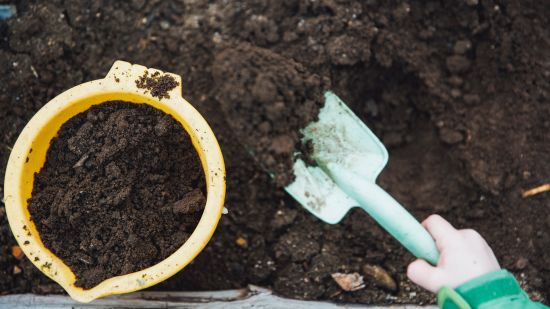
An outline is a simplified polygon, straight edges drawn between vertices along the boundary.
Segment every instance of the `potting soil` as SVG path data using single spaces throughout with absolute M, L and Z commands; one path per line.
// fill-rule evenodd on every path
M 205 206 L 204 177 L 199 159 L 188 134 L 175 119 L 161 111 L 145 104 L 136 104 L 117 101 L 112 101 L 97 105 L 67 121 L 61 128 L 57 137 L 52 140 L 44 166 L 35 176 L 33 191 L 28 203 L 30 214 L 46 247 L 59 257 L 73 270 L 77 278 L 76 285 L 85 288 L 91 288 L 108 278 L 141 270 L 163 260 L 180 247 L 194 230 Z

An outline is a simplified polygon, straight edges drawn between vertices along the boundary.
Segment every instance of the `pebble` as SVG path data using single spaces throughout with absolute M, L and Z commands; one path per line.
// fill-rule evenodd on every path
M 160 23 L 160 25 L 161 29 L 166 30 L 170 28 L 170 23 L 168 21 L 164 20 L 163 19 Z
M 387 289 L 391 291 L 397 291 L 397 285 L 395 281 L 388 273 L 385 269 L 380 266 L 376 265 L 367 264 L 363 266 L 363 272 L 368 278 L 372 279 L 373 283 L 378 286 Z
M 22 271 L 22 270 L 19 266 L 15 265 L 13 269 L 13 274 L 16 275 L 20 274 Z
M 221 44 L 223 39 L 222 38 L 221 34 L 219 32 L 215 32 L 212 37 L 212 42 L 217 45 Z

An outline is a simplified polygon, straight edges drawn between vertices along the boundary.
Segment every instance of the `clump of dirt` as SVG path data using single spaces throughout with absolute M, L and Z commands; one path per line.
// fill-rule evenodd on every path
M 328 87 L 327 80 L 309 72 L 302 65 L 269 50 L 243 43 L 233 48 L 227 49 L 217 55 L 213 65 L 213 76 L 216 87 L 216 96 L 236 136 L 266 170 L 273 175 L 276 183 L 282 187 L 293 180 L 292 166 L 296 150 L 306 147 L 301 145 L 299 130 L 315 119 L 320 108 L 324 103 L 323 90 Z
M 159 99 L 166 98 L 170 98 L 168 92 L 173 89 L 178 85 L 177 81 L 171 76 L 166 74 L 160 74 L 160 72 L 155 72 L 149 76 L 148 71 L 144 71 L 144 74 L 138 78 L 135 82 L 137 87 L 142 89 L 146 89 L 150 92 L 153 97 L 158 97 Z
M 77 277 L 76 285 L 88 289 L 108 278 L 137 271 L 155 264 L 169 256 L 187 240 L 197 224 L 205 204 L 204 189 L 205 183 L 199 159 L 188 135 L 180 124 L 170 116 L 145 104 L 136 104 L 118 101 L 111 101 L 97 105 L 67 121 L 61 128 L 56 138 L 52 140 L 44 166 L 35 177 L 32 197 L 28 200 L 31 217 L 36 226 L 45 245 L 71 268 Z

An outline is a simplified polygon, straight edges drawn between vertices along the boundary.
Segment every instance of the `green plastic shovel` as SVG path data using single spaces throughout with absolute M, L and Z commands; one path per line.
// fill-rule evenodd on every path
M 308 166 L 302 159 L 297 159 L 294 164 L 295 180 L 284 189 L 308 210 L 320 219 L 331 224 L 338 223 L 352 207 L 361 207 L 406 248 L 414 255 L 435 265 L 439 258 L 439 253 L 431 236 L 414 217 L 386 192 L 375 183 L 376 178 L 387 163 L 388 154 L 383 144 L 353 112 L 333 92 L 325 92 L 325 106 L 320 110 L 317 121 L 311 123 L 300 132 L 304 135 L 301 141 L 314 144 L 311 156 L 318 166 Z

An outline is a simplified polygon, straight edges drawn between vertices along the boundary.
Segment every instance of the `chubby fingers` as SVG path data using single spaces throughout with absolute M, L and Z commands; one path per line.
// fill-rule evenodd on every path
M 410 280 L 416 284 L 436 294 L 439 289 L 444 283 L 444 274 L 441 269 L 439 269 L 431 265 L 427 262 L 421 259 L 417 259 L 408 266 L 407 271 L 407 275 Z
M 458 230 L 454 228 L 451 224 L 439 215 L 431 215 L 421 223 L 431 235 L 434 239 L 437 247 L 440 252 L 446 248 L 456 243 L 460 240 L 461 236 Z

